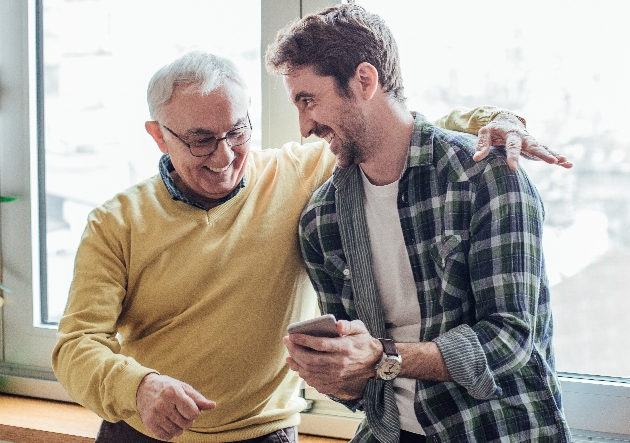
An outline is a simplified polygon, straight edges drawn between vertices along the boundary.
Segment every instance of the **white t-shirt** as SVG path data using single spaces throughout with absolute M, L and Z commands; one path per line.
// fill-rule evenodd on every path
M 370 183 L 365 174 L 361 171 L 364 188 L 364 205 L 368 228 L 373 264 L 373 269 L 384 312 L 388 337 L 397 342 L 419 342 L 421 314 L 417 298 L 417 292 L 404 240 L 397 207 L 398 186 L 399 181 L 383 186 L 376 186 Z M 416 380 L 398 377 L 393 382 L 395 395 L 402 429 L 418 434 L 425 434 L 415 416 L 414 404 Z

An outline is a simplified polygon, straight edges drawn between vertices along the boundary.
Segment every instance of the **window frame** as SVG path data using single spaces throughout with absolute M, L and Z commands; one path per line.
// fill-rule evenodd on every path
M 36 14 L 40 9 L 35 7 L 36 0 L 4 0 L 0 5 L 0 42 L 13 42 L 0 47 L 0 195 L 20 195 L 21 200 L 0 206 L 0 229 L 2 268 L 2 281 L 14 290 L 2 309 L 0 317 L 0 392 L 66 401 L 72 401 L 56 380 L 50 366 L 50 351 L 56 340 L 54 327 L 29 327 L 42 319 L 39 310 L 39 285 L 32 284 L 40 278 L 39 242 L 40 212 L 39 178 L 42 172 L 37 149 L 32 149 L 42 135 L 38 133 L 38 91 L 36 53 Z M 566 416 L 575 438 L 593 438 L 604 437 L 630 440 L 630 380 L 588 377 L 577 374 L 560 374 Z M 300 140 L 297 112 L 287 98 L 281 78 L 267 75 L 262 59 L 263 148 L 281 146 L 286 140 Z M 337 2 L 329 0 L 261 0 L 262 24 L 261 48 L 263 53 L 279 28 L 295 18 Z M 331 435 L 332 428 L 326 429 L 331 419 L 343 423 L 343 418 L 317 417 L 312 413 L 307 421 L 310 429 L 319 429 L 321 435 Z M 353 426 L 345 423 L 342 437 L 349 438 Z

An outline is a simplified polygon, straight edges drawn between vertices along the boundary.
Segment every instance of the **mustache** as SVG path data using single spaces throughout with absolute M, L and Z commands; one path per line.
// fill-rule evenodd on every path
M 311 134 L 315 135 L 320 138 L 326 138 L 326 136 L 333 132 L 331 127 L 324 125 L 317 125 L 311 132 Z

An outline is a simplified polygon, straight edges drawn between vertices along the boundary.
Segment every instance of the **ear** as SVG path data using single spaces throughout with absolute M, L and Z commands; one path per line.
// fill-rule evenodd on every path
M 146 121 L 145 124 L 145 129 L 152 137 L 157 143 L 159 148 L 164 154 L 168 154 L 168 148 L 164 139 L 162 131 L 158 122 L 156 121 Z
M 363 62 L 357 66 L 355 73 L 355 77 L 358 81 L 361 88 L 360 93 L 365 100 L 371 100 L 378 89 L 379 85 L 379 79 L 378 72 L 374 66 L 367 62 Z

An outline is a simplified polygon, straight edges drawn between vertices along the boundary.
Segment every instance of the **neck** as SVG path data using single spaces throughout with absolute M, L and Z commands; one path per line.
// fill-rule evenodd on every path
M 399 179 L 404 169 L 414 125 L 414 118 L 404 104 L 396 103 L 389 103 L 384 108 L 377 111 L 373 126 L 373 134 L 378 134 L 373 140 L 373 154 L 364 162 L 360 166 L 370 182 L 375 185 L 380 186 L 392 183 Z
M 189 187 L 186 184 L 181 178 L 177 172 L 178 171 L 173 170 L 170 174 L 177 187 L 187 198 L 196 203 L 202 206 L 207 210 L 209 210 L 219 205 L 219 200 L 211 199 L 200 195 L 195 192 Z

